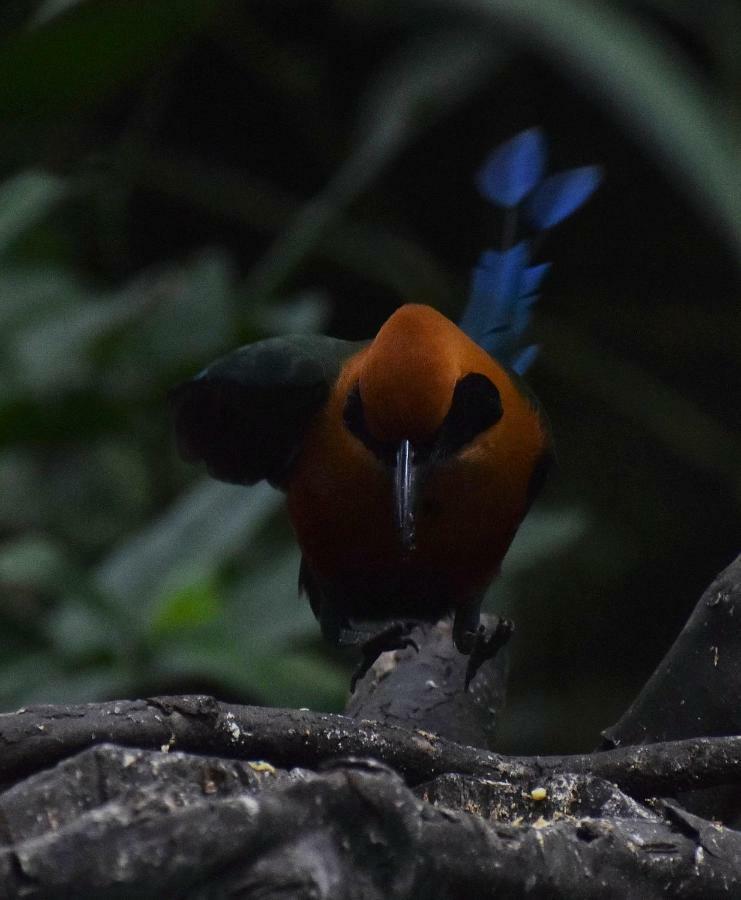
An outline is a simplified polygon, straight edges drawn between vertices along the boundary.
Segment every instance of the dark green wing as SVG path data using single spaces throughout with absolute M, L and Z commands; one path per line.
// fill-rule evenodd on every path
M 280 487 L 300 447 L 303 437 L 313 417 L 325 402 L 345 360 L 360 350 L 365 344 L 340 340 L 320 335 L 294 335 L 265 340 L 243 347 L 216 361 L 195 377 L 172 390 L 169 398 L 174 414 L 177 443 L 180 454 L 187 461 L 204 461 L 210 474 L 217 479 L 235 483 L 250 484 L 265 479 Z

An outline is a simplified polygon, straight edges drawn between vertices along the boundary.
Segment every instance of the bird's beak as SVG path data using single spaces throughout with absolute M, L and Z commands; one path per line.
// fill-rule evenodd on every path
M 399 446 L 396 455 L 396 464 L 394 482 L 394 492 L 396 524 L 399 530 L 403 549 L 408 552 L 415 547 L 415 510 L 418 491 L 418 471 L 414 457 L 414 449 L 409 439 L 404 439 Z

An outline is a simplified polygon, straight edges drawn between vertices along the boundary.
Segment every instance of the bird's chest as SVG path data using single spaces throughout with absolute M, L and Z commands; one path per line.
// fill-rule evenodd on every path
M 493 472 L 484 454 L 468 453 L 431 469 L 421 486 L 416 513 L 416 538 L 413 550 L 404 551 L 394 517 L 393 472 L 371 456 L 352 436 L 336 435 L 330 440 L 321 432 L 311 435 L 288 489 L 288 508 L 302 550 L 313 569 L 324 579 L 368 577 L 399 578 L 413 591 L 415 583 L 427 585 L 438 581 L 447 593 L 456 594 L 488 582 L 496 572 L 522 515 L 514 485 L 500 473 Z

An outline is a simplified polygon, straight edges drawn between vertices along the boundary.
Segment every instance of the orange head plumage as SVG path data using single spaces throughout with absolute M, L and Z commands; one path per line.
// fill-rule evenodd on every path
M 460 375 L 460 338 L 467 340 L 457 327 L 437 311 L 427 306 L 408 304 L 396 311 L 382 327 L 363 357 L 359 373 L 358 384 L 368 429 L 374 437 L 383 442 L 398 442 L 407 437 L 413 442 L 429 440 L 440 427 L 450 408 L 454 387 Z

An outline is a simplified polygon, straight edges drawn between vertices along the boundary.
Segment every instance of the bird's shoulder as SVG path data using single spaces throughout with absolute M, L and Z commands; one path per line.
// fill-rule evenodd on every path
M 174 416 L 176 437 L 180 453 L 187 461 L 203 461 L 212 476 L 224 481 L 250 484 L 265 479 L 281 487 L 312 418 L 326 402 L 344 363 L 363 348 L 364 344 L 325 336 L 300 334 L 275 337 L 243 346 L 220 358 L 192 378 L 173 389 L 169 397 Z

